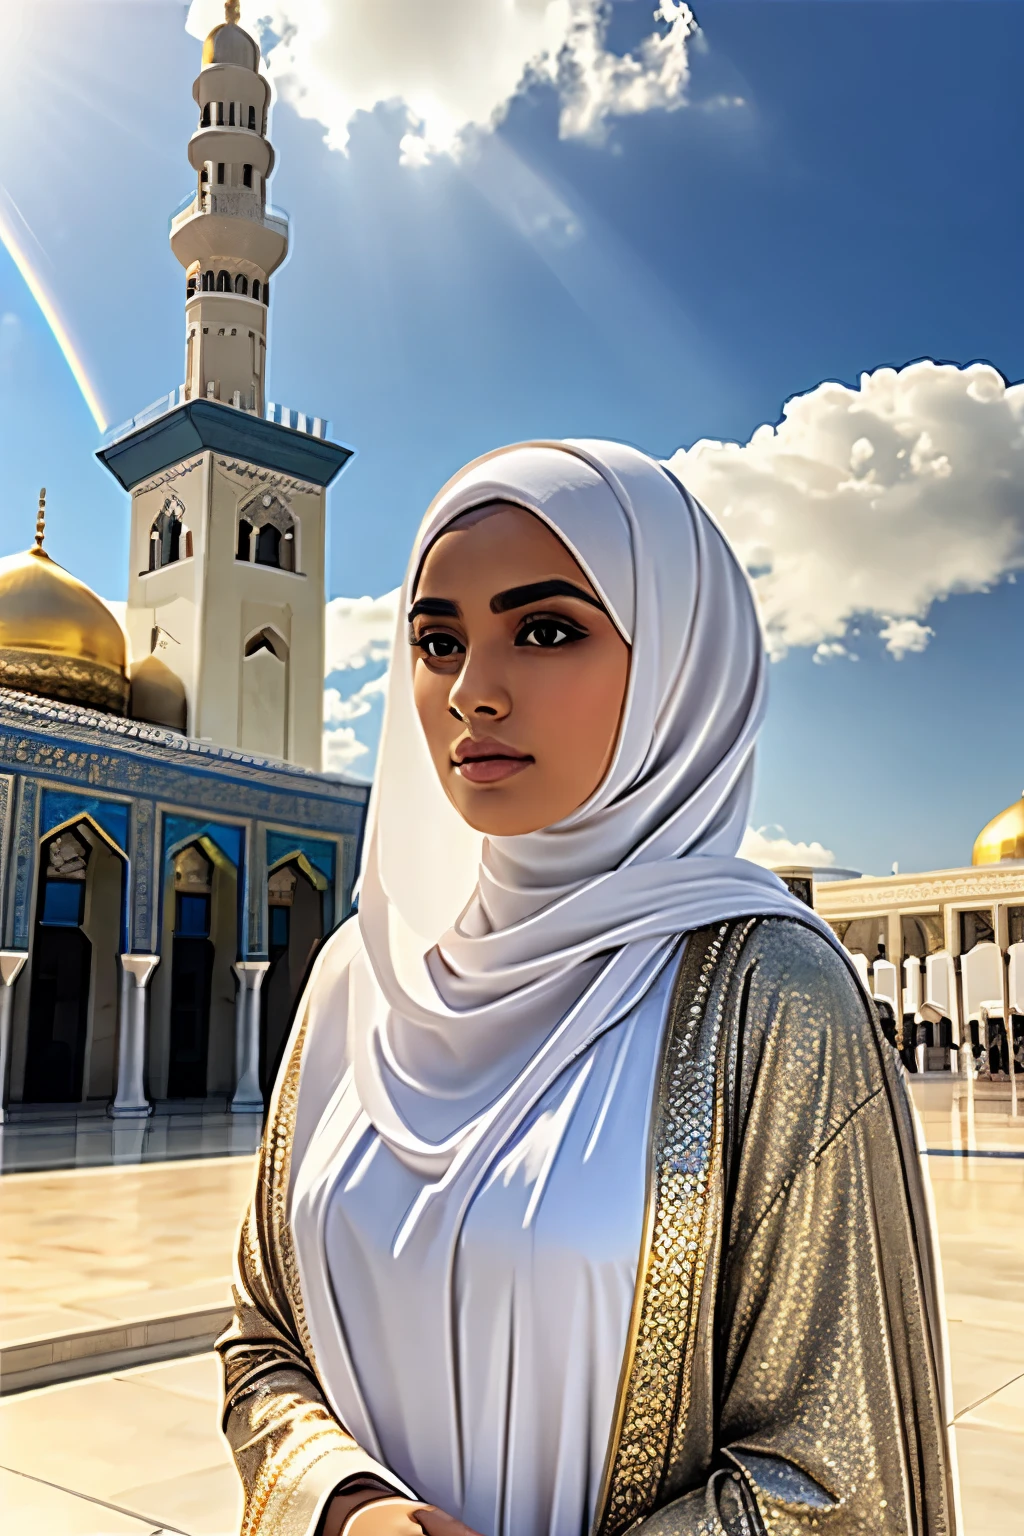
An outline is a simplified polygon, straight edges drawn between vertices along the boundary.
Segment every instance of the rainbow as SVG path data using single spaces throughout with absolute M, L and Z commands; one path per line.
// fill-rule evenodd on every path
M 2 203 L 0 203 L 0 240 L 23 279 L 45 320 L 70 370 L 99 431 L 104 432 L 108 424 L 96 392 L 87 374 L 83 363 L 54 305 L 12 228 Z

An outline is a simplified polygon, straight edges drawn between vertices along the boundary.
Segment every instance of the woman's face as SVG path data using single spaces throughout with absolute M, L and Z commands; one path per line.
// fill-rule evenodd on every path
M 506 836 L 531 832 L 558 822 L 587 800 L 605 775 L 615 749 L 628 679 L 630 651 L 571 553 L 539 518 L 520 508 L 497 502 L 492 513 L 446 531 L 431 547 L 424 561 L 409 618 L 414 658 L 414 700 L 435 767 L 448 798 L 470 826 L 486 834 Z

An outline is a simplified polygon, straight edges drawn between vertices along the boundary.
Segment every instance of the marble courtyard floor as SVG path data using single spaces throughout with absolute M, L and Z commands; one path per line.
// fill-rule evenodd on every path
M 0 1182 L 0 1345 L 24 1363 L 38 1345 L 124 1328 L 125 1365 L 0 1398 L 0 1525 L 13 1536 L 151 1536 L 235 1536 L 239 1503 L 236 1479 L 218 1430 L 219 1368 L 210 1351 L 134 1365 L 139 1348 L 174 1349 L 151 1341 L 161 1320 L 225 1309 L 235 1231 L 252 1179 L 252 1158 L 248 1155 L 4 1175 Z M 1024 1114 L 1013 1116 L 1006 1085 L 933 1078 L 914 1082 L 914 1093 L 925 1132 L 943 1268 L 965 1536 L 1008 1536 L 1021 1530 L 1021 1486 L 1024 1482 Z M 43 1369 L 86 1371 L 96 1367 L 65 1352 L 64 1363 Z

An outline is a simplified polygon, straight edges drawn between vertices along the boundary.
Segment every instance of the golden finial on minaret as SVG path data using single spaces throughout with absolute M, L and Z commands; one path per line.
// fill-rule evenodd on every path
M 237 25 L 240 19 L 240 0 L 225 0 L 225 23 Z
M 37 516 L 35 539 L 35 548 L 42 550 L 45 530 L 45 504 L 46 492 L 45 487 L 40 489 Z

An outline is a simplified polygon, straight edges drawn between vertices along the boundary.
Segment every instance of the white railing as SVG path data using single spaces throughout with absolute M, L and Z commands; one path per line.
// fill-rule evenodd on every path
M 329 420 L 268 401 L 265 414 L 268 420 L 323 440 L 328 438 L 330 425 Z
M 185 385 L 181 384 L 105 434 L 102 440 L 102 446 L 109 446 L 186 403 Z M 266 420 L 321 440 L 329 439 L 330 420 L 269 401 L 265 413 Z M 233 402 L 216 400 L 214 403 L 245 411 L 244 406 L 235 406 Z
M 290 228 L 287 212 L 262 203 L 257 192 L 243 189 L 211 190 L 201 194 L 193 193 L 171 214 L 168 224 L 169 233 L 173 234 L 177 229 L 194 217 L 207 213 L 239 218 L 258 223 L 286 237 Z
M 185 402 L 185 385 L 181 384 L 175 389 L 158 399 L 126 421 L 107 431 L 102 440 L 102 445 L 106 447 L 173 410 Z

